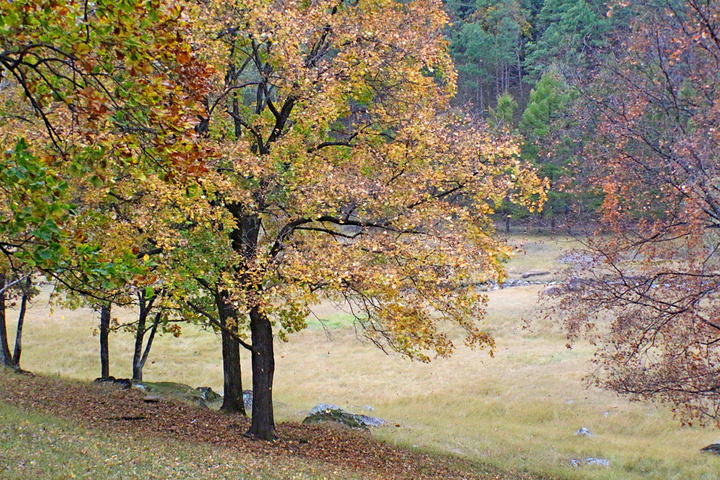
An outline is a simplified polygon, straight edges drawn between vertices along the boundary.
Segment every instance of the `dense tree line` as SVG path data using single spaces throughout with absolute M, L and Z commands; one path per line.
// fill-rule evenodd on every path
M 597 212 L 601 199 L 596 189 L 582 181 L 585 173 L 580 154 L 584 134 L 577 129 L 576 103 L 580 100 L 579 90 L 586 86 L 604 56 L 613 52 L 611 34 L 627 27 L 627 14 L 611 15 L 608 2 L 565 0 L 532 1 L 504 0 L 482 0 L 475 2 L 451 1 L 445 2 L 453 22 L 448 31 L 453 59 L 457 66 L 459 77 L 456 104 L 477 116 L 502 126 L 516 135 L 523 144 L 522 157 L 536 165 L 542 175 L 550 181 L 549 200 L 541 216 L 554 231 L 559 217 L 565 225 L 580 220 L 585 221 Z M 510 217 L 528 217 L 528 212 L 506 204 L 500 211 L 509 224 Z

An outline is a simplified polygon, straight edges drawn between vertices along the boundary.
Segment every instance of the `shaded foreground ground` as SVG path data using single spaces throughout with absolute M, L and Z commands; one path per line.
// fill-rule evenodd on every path
M 115 386 L 70 382 L 48 377 L 33 377 L 0 371 L 0 402 L 18 408 L 22 412 L 37 412 L 69 421 L 131 445 L 140 439 L 149 438 L 179 445 L 188 444 L 211 448 L 207 450 L 198 450 L 198 454 L 215 448 L 230 449 L 242 454 L 264 459 L 270 469 L 275 464 L 287 466 L 290 459 L 306 460 L 321 465 L 318 478 L 345 478 L 349 477 L 387 479 L 533 479 L 539 477 L 517 472 L 503 472 L 455 458 L 432 456 L 399 448 L 375 440 L 370 434 L 329 426 L 314 426 L 295 424 L 280 424 L 279 431 L 282 440 L 271 443 L 248 440 L 243 434 L 249 426 L 249 420 L 166 400 L 155 403 L 146 402 L 144 393 L 137 390 L 122 390 Z M 42 435 L 32 435 L 25 439 L 28 449 L 43 449 L 43 444 L 33 445 Z M 0 430 L 0 444 L 7 442 L 13 433 L 7 429 Z M 299 478 L 288 472 L 287 476 L 275 474 L 271 478 Z M 119 478 L 134 478 L 130 470 Z M 118 468 L 122 468 L 123 458 L 117 458 Z M 6 473 L 13 473 L 9 464 Z M 5 419 L 0 419 L 0 424 L 6 424 Z M 91 472 L 75 472 L 81 475 Z M 337 476 L 333 467 L 338 467 Z

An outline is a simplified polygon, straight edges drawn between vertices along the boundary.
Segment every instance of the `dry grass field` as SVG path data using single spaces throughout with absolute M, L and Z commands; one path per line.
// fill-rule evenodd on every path
M 326 322 L 310 319 L 308 329 L 276 345 L 277 361 L 275 396 L 279 421 L 298 421 L 317 403 L 333 403 L 362 414 L 371 405 L 370 415 L 386 418 L 392 425 L 374 430 L 374 435 L 391 442 L 432 452 L 447 453 L 505 468 L 575 479 L 720 479 L 720 458 L 698 452 L 701 447 L 720 439 L 717 428 L 680 427 L 665 406 L 632 403 L 611 393 L 586 387 L 582 380 L 590 372 L 591 345 L 579 343 L 570 348 L 554 319 L 541 317 L 537 303 L 542 285 L 531 285 L 491 291 L 486 326 L 496 337 L 497 349 L 493 359 L 484 351 L 471 351 L 459 345 L 454 357 L 423 364 L 383 353 L 357 336 L 349 315 L 330 305 L 322 305 L 315 313 Z M 93 336 L 98 314 L 90 310 L 69 311 L 50 307 L 46 296 L 35 300 L 27 319 L 22 367 L 33 372 L 87 380 L 99 376 L 98 338 Z M 173 381 L 222 390 L 219 338 L 211 332 L 184 325 L 181 338 L 162 337 L 157 340 L 144 373 L 148 381 Z M 563 266 L 558 260 L 564 250 L 573 246 L 573 239 L 544 237 L 511 238 L 526 250 L 507 263 L 510 278 L 519 278 L 530 269 L 551 272 L 538 278 L 550 281 Z M 111 375 L 129 377 L 132 342 L 128 333 L 114 333 L 111 340 Z M 573 468 L 569 460 L 595 457 L 610 460 L 610 466 L 587 465 Z M 583 426 L 594 434 L 588 438 L 574 433 Z M 132 312 L 115 312 L 121 322 L 132 317 Z M 531 329 L 523 328 L 526 320 L 531 320 Z

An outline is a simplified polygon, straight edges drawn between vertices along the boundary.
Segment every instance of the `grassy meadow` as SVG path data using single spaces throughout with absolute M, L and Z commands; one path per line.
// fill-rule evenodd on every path
M 698 452 L 701 447 L 720 439 L 716 428 L 681 427 L 665 406 L 632 403 L 609 392 L 586 387 L 582 379 L 591 372 L 588 360 L 593 352 L 591 346 L 582 342 L 566 349 L 567 342 L 554 320 L 541 316 L 537 302 L 541 284 L 491 291 L 485 327 L 496 336 L 497 348 L 493 359 L 484 351 L 472 351 L 459 344 L 454 357 L 424 364 L 385 354 L 356 334 L 349 315 L 333 305 L 321 305 L 315 312 L 324 323 L 312 318 L 307 329 L 276 345 L 277 364 L 275 380 L 276 418 L 280 421 L 300 421 L 316 403 L 332 403 L 359 413 L 365 413 L 387 419 L 391 425 L 374 430 L 374 435 L 386 441 L 431 452 L 454 455 L 504 468 L 574 479 L 720 479 L 720 458 Z M 90 380 L 99 376 L 99 341 L 93 334 L 99 315 L 88 309 L 73 311 L 50 307 L 47 296 L 36 299 L 27 315 L 22 367 L 36 373 Z M 191 326 L 184 326 L 181 338 L 158 337 L 144 372 L 147 381 L 173 381 L 222 390 L 222 378 L 219 336 Z M 506 265 L 511 279 L 533 270 L 551 272 L 533 279 L 551 280 L 564 265 L 558 261 L 563 251 L 573 246 L 573 240 L 559 237 L 511 237 L 524 251 Z M 111 375 L 127 378 L 131 373 L 132 340 L 130 334 L 119 332 L 111 336 Z M 610 467 L 587 465 L 577 468 L 570 467 L 570 458 L 598 457 L 611 461 Z M 131 320 L 133 312 L 115 311 L 120 323 Z M 591 430 L 593 437 L 574 435 L 581 426 Z M 251 371 L 246 357 L 243 370 Z M 524 328 L 526 319 L 531 321 L 531 328 Z M 2 416 L 13 414 L 0 409 Z

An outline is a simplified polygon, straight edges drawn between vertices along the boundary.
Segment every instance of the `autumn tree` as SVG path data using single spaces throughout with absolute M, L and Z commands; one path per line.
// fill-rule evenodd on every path
M 517 202 L 541 190 L 541 182 L 517 158 L 516 145 L 490 135 L 483 127 L 443 114 L 455 89 L 455 74 L 441 33 L 447 19 L 435 0 L 350 2 L 250 2 L 210 2 L 197 24 L 206 30 L 196 32 L 195 41 L 218 72 L 215 91 L 208 97 L 199 128 L 220 155 L 201 192 L 217 208 L 212 226 L 216 244 L 228 246 L 221 290 L 237 313 L 236 324 L 249 331 L 254 397 L 250 436 L 265 439 L 276 438 L 271 397 L 274 369 L 273 338 L 304 328 L 310 307 L 324 299 L 347 301 L 371 341 L 423 361 L 450 354 L 455 347 L 440 326 L 447 321 L 465 328 L 467 345 L 493 348 L 492 337 L 478 328 L 485 299 L 472 285 L 503 275 L 499 259 L 508 249 L 493 237 L 489 214 L 511 186 L 520 186 Z
M 636 398 L 670 402 L 682 420 L 718 421 L 720 410 L 720 349 L 720 306 L 718 302 L 720 237 L 719 140 L 720 37 L 720 7 L 717 3 L 692 0 L 661 0 L 614 7 L 630 9 L 632 33 L 617 39 L 619 47 L 615 61 L 606 61 L 597 79 L 588 108 L 598 122 L 592 128 L 599 134 L 591 153 L 596 162 L 596 184 L 604 189 L 602 235 L 591 239 L 576 273 L 557 294 L 561 294 L 560 311 L 565 314 L 569 333 L 574 336 L 587 331 L 600 346 L 594 361 L 600 366 L 597 382 L 611 389 Z
M 148 253 L 161 251 L 164 229 L 159 226 L 176 218 L 170 213 L 189 207 L 185 188 L 203 168 L 203 156 L 195 142 L 193 107 L 204 94 L 204 65 L 195 61 L 189 44 L 185 40 L 188 29 L 179 6 L 152 1 L 91 2 L 22 0 L 0 4 L 0 115 L 5 121 L 0 129 L 0 139 L 4 152 L 2 173 L 0 246 L 9 263 L 39 270 L 104 307 L 126 284 L 137 285 L 148 271 Z

